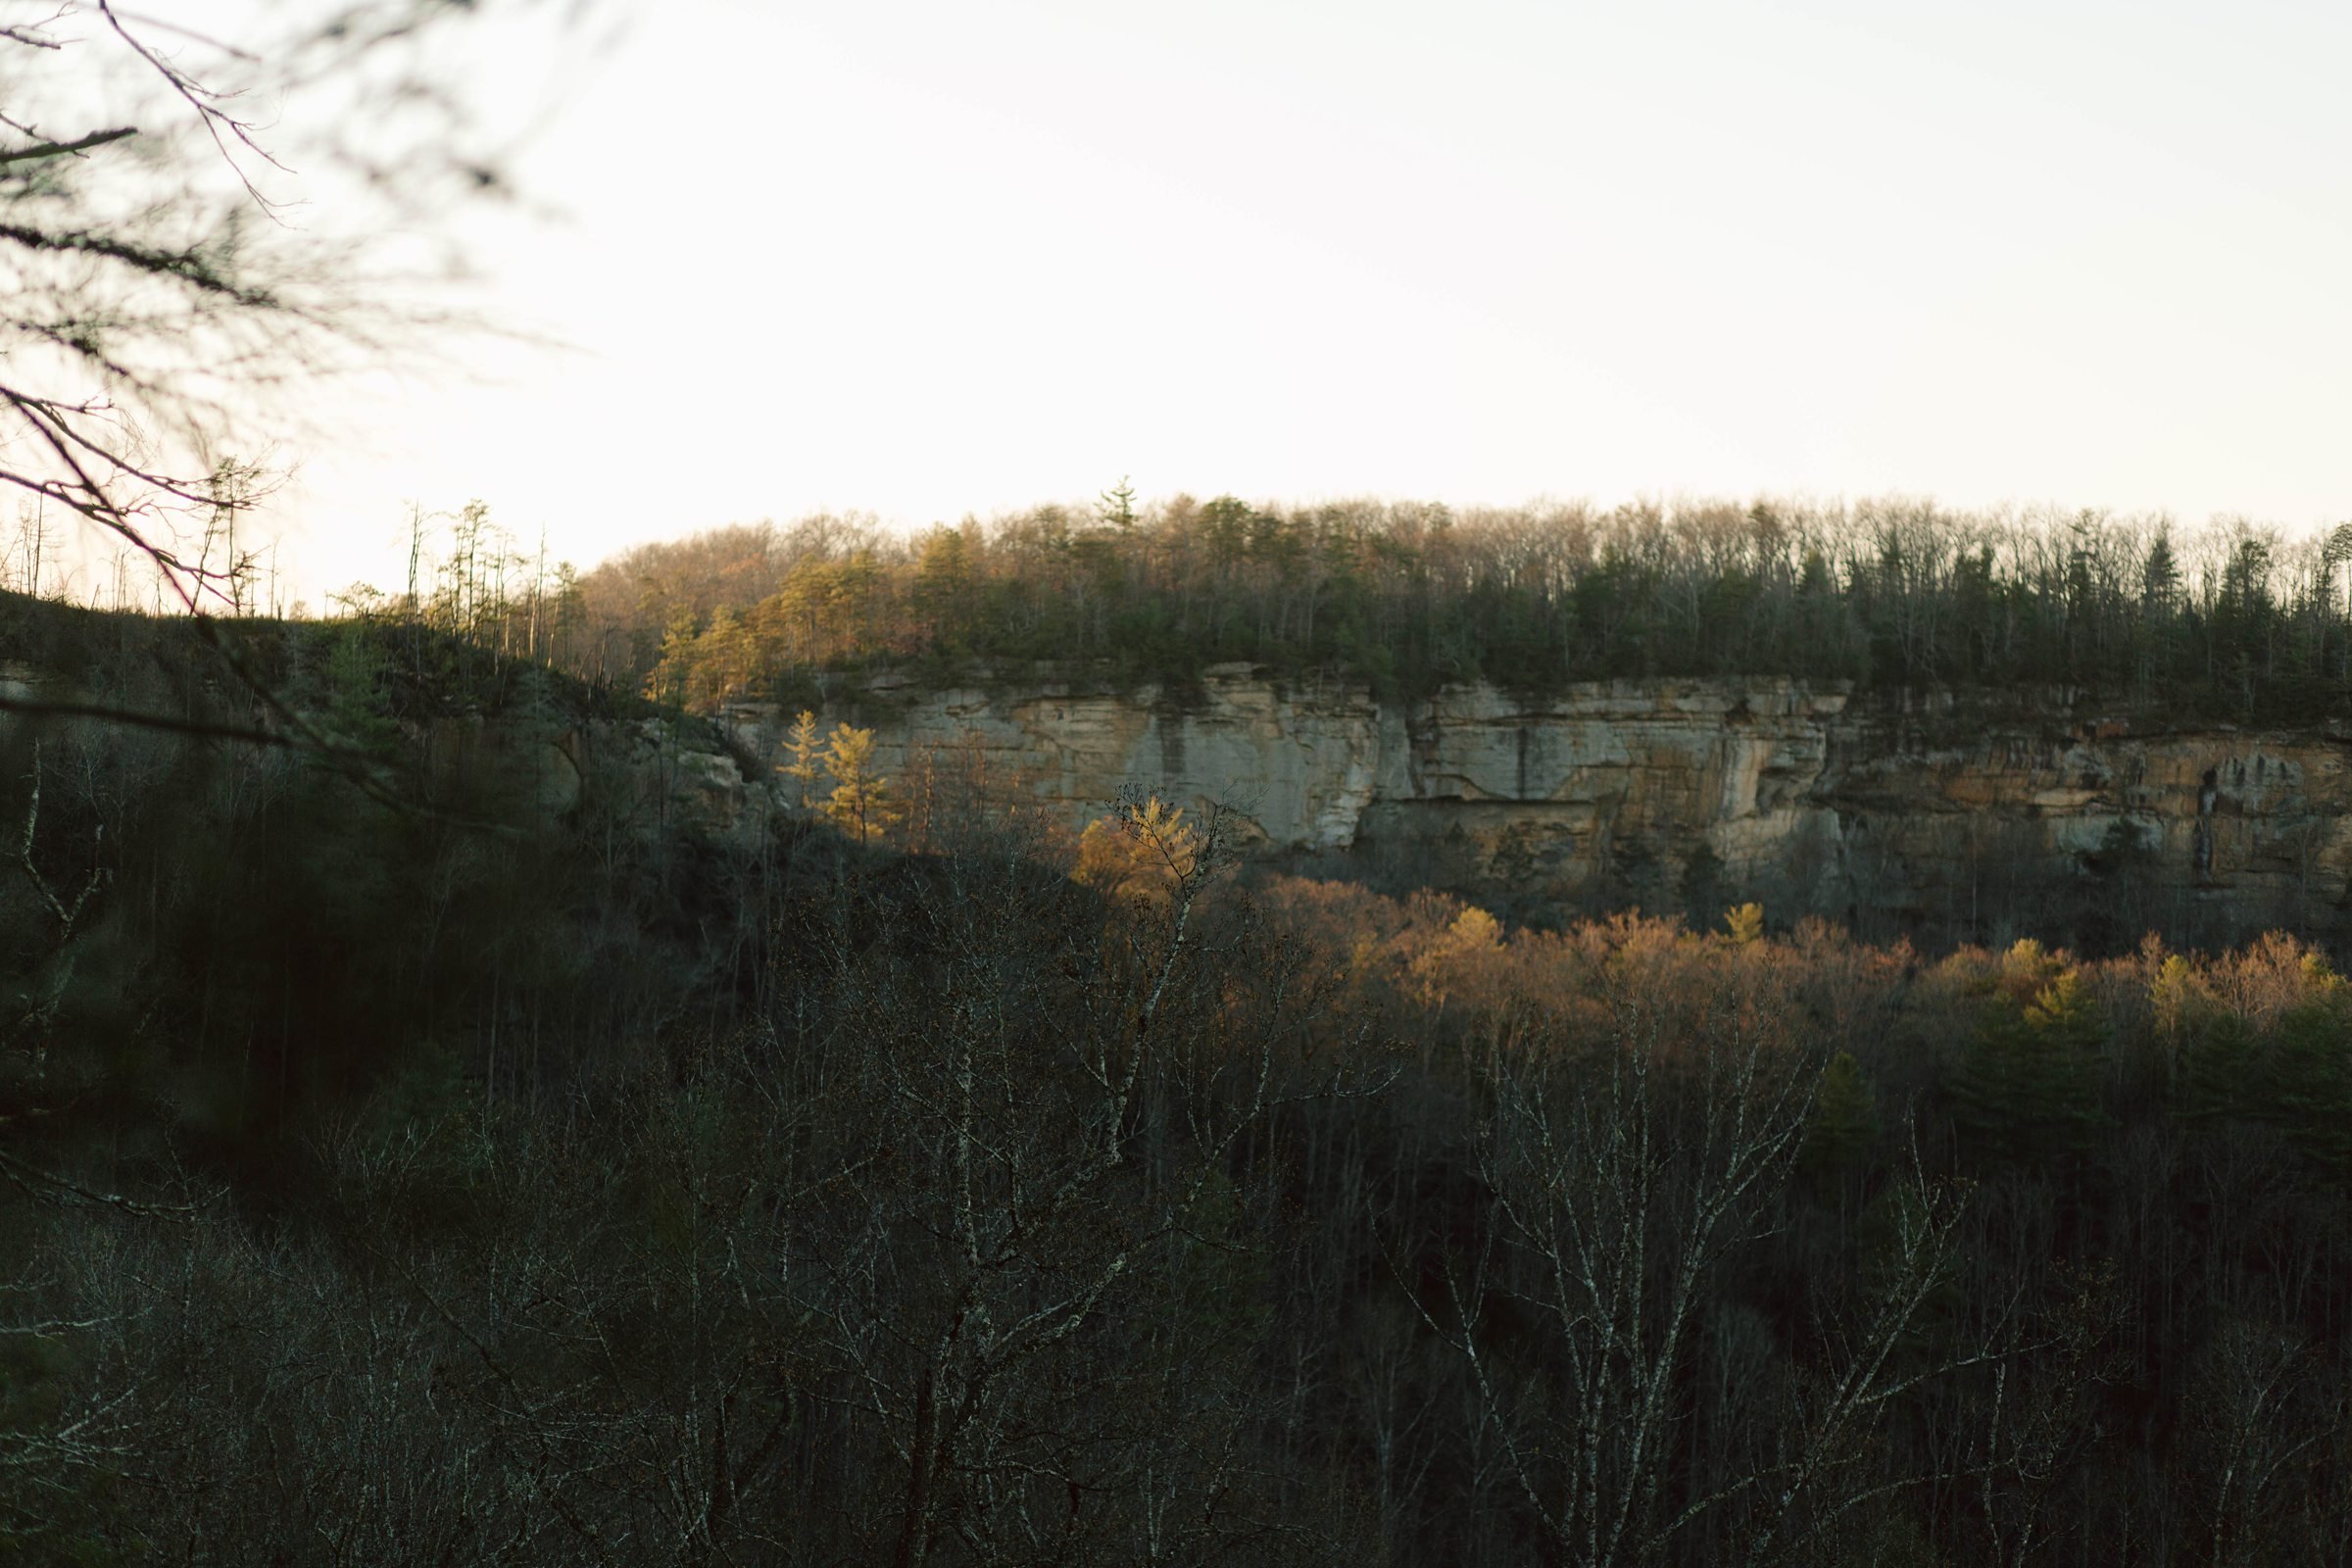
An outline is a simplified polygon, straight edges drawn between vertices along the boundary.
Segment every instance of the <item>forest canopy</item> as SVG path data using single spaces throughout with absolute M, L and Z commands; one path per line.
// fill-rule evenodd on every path
M 1479 680 L 1534 692 L 1614 677 L 1772 674 L 1855 682 L 1864 687 L 2061 684 L 2225 717 L 2341 713 L 2352 691 L 2352 616 L 2342 573 L 2352 526 L 2300 539 L 2237 518 L 2188 530 L 2164 517 L 2042 510 L 1969 512 L 1907 499 L 1839 504 L 1710 501 L 1452 510 L 1436 504 L 1367 501 L 1286 507 L 1182 496 L 1145 506 L 1123 485 L 1090 509 L 1055 505 L 903 537 L 856 515 L 734 526 L 633 549 L 578 578 L 565 602 L 565 657 L 576 669 L 704 710 L 735 698 L 792 697 L 818 670 L 918 663 L 965 673 L 1050 662 L 1092 664 L 1128 680 L 1182 684 L 1223 661 L 1362 680 L 1386 696 Z

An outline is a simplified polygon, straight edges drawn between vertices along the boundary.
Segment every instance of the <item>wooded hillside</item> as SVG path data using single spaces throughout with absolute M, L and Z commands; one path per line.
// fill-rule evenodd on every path
M 1637 916 L 1520 932 L 1462 900 L 1236 875 L 1211 821 L 1138 801 L 1078 839 L 1051 832 L 987 778 L 940 773 L 889 851 L 809 811 L 733 838 L 640 810 L 590 777 L 570 809 L 501 820 L 433 794 L 383 651 L 297 628 L 285 668 L 380 769 L 152 731 L 13 721 L 0 788 L 14 857 L 0 912 L 10 995 L 0 1094 L 0 1542 L 37 1561 L 679 1563 L 1153 1561 L 1902 1564 L 2332 1561 L 2352 1547 L 2352 993 L 2326 956 L 2282 935 L 2238 952 L 2082 959 L 2028 942 L 1933 960 L 1741 906 L 1703 933 Z M 142 701 L 235 701 L 185 690 L 136 647 Z
M 1260 508 L 1229 496 L 1140 505 L 1122 490 L 1089 510 L 1054 506 L 901 538 L 854 517 L 742 526 L 637 548 L 580 577 L 565 611 L 564 657 L 574 668 L 699 708 L 734 695 L 792 695 L 813 670 L 882 662 L 957 667 L 1091 661 L 1132 679 L 1181 682 L 1205 664 L 1228 661 L 1352 674 L 1388 695 L 1476 679 L 1531 690 L 1612 676 L 1713 674 L 1846 677 L 1870 686 L 2064 684 L 2204 715 L 2301 719 L 2343 711 L 2352 693 L 2352 610 L 2342 569 L 2352 531 L 2299 539 L 2242 521 L 2186 530 L 2159 517 L 1953 511 L 1925 503 L 1705 503 L 1453 511 L 1435 505 L 1365 503 Z

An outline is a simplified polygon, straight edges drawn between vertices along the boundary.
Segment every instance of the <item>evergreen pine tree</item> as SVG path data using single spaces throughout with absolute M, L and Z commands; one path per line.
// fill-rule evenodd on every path
M 2082 990 L 2077 970 L 2068 968 L 2051 978 L 2022 1008 L 2006 998 L 1989 1003 L 1972 1045 L 1949 1078 L 1957 1123 L 1972 1143 L 1995 1158 L 2017 1160 L 2057 1157 L 2086 1150 L 2107 1118 L 2100 1105 L 2099 1068 L 2109 1030 L 2094 1002 Z
M 2296 1006 L 2281 1017 L 2274 1033 L 2264 1084 L 2267 1113 L 2298 1148 L 2334 1170 L 2352 1167 L 2352 1046 L 2342 1014 L 2326 1001 L 2312 1001 Z
M 1816 1178 L 1835 1180 L 1864 1165 L 1879 1128 L 1875 1096 L 1856 1058 L 1848 1052 L 1839 1052 L 1832 1058 L 1824 1072 L 1799 1152 L 1800 1166 Z

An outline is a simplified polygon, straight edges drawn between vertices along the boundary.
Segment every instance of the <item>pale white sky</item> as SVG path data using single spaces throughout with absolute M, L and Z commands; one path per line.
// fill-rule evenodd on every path
M 507 527 L 585 565 L 627 544 L 731 521 L 854 508 L 910 524 L 1094 493 L 1130 474 L 1140 490 L 1290 499 L 1373 493 L 1468 503 L 1671 493 L 1930 494 L 1961 506 L 2007 500 L 2252 514 L 2298 528 L 2352 516 L 2352 155 L 2340 86 L 2352 74 L 2352 8 L 2311 4 L 1900 4 L 1166 3 L 808 4 L 662 0 L 608 53 L 571 45 L 552 67 L 543 24 L 477 34 L 482 87 L 537 129 L 515 164 L 525 189 L 569 219 L 477 222 L 478 309 L 574 344 L 564 354 L 482 342 L 458 351 L 478 374 L 322 397 L 340 439 L 299 454 L 286 565 L 313 591 L 363 576 L 391 585 L 401 503 L 486 500 Z

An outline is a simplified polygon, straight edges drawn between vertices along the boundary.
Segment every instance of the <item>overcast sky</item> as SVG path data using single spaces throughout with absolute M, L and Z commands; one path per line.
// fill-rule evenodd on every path
M 2299 528 L 2352 514 L 2352 146 L 2340 96 L 2352 67 L 2352 8 L 2320 5 L 1971 4 L 1156 3 L 810 4 L 661 0 L 609 51 L 521 27 L 475 34 L 483 87 L 533 132 L 514 161 L 524 190 L 568 217 L 471 225 L 480 310 L 569 342 L 563 353 L 481 342 L 461 350 L 477 374 L 332 395 L 342 439 L 309 452 L 278 508 L 298 532 L 287 563 L 311 587 L 396 576 L 391 544 L 405 500 L 451 508 L 479 496 L 510 528 L 584 564 L 631 543 L 733 521 L 852 508 L 911 524 L 1094 493 L 1130 474 L 1140 491 L 1293 500 L 1366 493 L 1468 503 L 1649 494 L 1877 493 L 2250 514 Z

